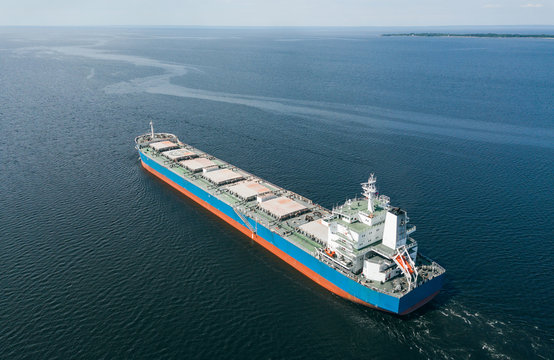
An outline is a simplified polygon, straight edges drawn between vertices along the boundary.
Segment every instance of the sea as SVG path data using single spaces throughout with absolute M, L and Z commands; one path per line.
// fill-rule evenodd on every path
M 554 359 L 554 40 L 543 38 L 383 37 L 386 32 L 425 32 L 429 29 L 331 28 L 104 27 L 78 28 L 3 27 L 0 36 L 0 359 L 394 359 Z M 174 133 L 183 141 L 329 208 L 361 193 L 360 184 L 375 172 L 379 191 L 408 212 L 421 251 L 447 270 L 443 291 L 431 302 L 409 316 L 399 317 L 351 303 L 325 290 L 202 208 L 141 169 L 133 138 L 149 131 L 150 120 L 157 131 Z M 451 28 L 430 30 L 444 32 L 554 33 L 554 27 L 519 28 Z

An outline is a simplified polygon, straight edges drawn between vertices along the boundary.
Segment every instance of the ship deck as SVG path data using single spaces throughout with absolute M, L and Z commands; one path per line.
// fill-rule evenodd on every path
M 308 211 L 296 216 L 281 220 L 276 218 L 260 209 L 256 200 L 243 200 L 236 195 L 225 189 L 229 186 L 235 185 L 239 182 L 235 182 L 225 185 L 215 185 L 199 173 L 194 172 L 165 157 L 160 153 L 148 147 L 141 148 L 142 153 L 178 174 L 190 182 L 228 204 L 244 215 L 252 219 L 297 245 L 310 254 L 315 254 L 318 249 L 325 247 L 321 244 L 300 232 L 297 227 L 331 214 L 328 210 L 316 205 L 294 193 L 279 187 L 233 166 L 219 159 L 210 156 L 197 149 L 187 146 L 187 148 L 201 156 L 208 156 L 211 160 L 222 168 L 236 169 L 246 176 L 246 180 L 256 180 L 273 192 L 282 196 L 293 197 L 295 201 L 306 207 Z

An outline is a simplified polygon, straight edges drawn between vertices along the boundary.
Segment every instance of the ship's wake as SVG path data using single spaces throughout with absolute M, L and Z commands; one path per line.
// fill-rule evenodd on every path
M 419 354 L 424 358 L 439 359 L 484 358 L 499 359 L 510 359 L 514 349 L 522 345 L 511 343 L 510 339 L 525 339 L 525 346 L 529 346 L 532 350 L 534 357 L 547 359 L 544 355 L 549 353 L 549 344 L 545 344 L 539 336 L 533 336 L 513 323 L 495 320 L 486 315 L 479 312 L 470 310 L 467 306 L 455 300 L 449 300 L 445 305 L 432 309 L 427 309 L 425 316 L 414 315 L 407 318 L 398 318 L 376 313 L 371 316 L 359 316 L 359 314 L 351 313 L 353 320 L 365 329 L 379 329 L 379 331 L 386 331 L 389 338 L 397 339 L 401 343 Z M 486 336 L 474 336 L 475 332 Z

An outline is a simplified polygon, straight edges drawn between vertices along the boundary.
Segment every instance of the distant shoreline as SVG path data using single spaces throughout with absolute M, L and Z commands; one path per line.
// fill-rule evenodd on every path
M 395 36 L 427 37 L 463 37 L 492 38 L 535 38 L 554 39 L 554 35 L 544 34 L 509 34 L 487 33 L 470 33 L 466 34 L 450 33 L 392 33 L 388 34 L 382 34 L 382 36 L 386 36 L 390 37 Z

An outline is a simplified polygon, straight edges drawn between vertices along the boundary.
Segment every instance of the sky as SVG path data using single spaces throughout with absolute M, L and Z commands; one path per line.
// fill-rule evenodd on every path
M 461 25 L 554 25 L 554 0 L 351 0 L 93 0 L 0 0 L 0 26 L 13 25 L 64 26 L 157 25 L 208 26 L 438 26 Z

